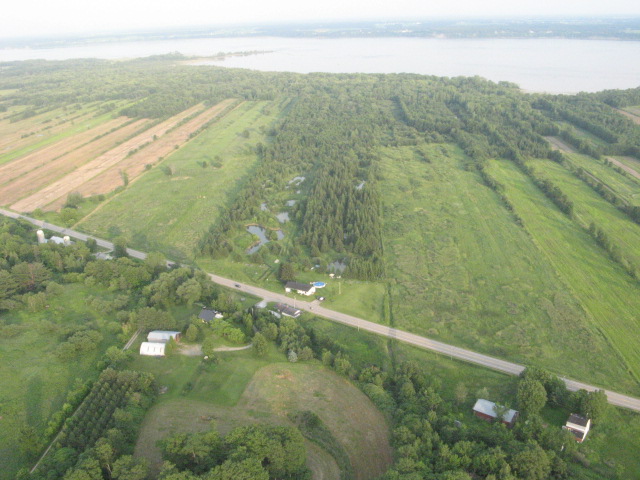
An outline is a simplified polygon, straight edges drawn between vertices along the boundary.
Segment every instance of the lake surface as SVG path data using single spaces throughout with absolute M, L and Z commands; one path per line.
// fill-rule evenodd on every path
M 449 77 L 478 75 L 496 81 L 504 80 L 516 83 L 528 91 L 568 93 L 640 86 L 640 42 L 596 40 L 540 39 L 489 39 L 357 38 L 337 39 L 248 37 L 237 38 L 126 42 L 43 49 L 0 49 L 0 61 L 23 60 L 42 58 L 52 60 L 90 57 L 108 59 L 133 58 L 175 52 L 190 56 L 211 56 L 220 52 L 265 51 L 269 53 L 233 57 L 208 63 L 215 65 L 269 71 L 357 73 L 415 73 Z

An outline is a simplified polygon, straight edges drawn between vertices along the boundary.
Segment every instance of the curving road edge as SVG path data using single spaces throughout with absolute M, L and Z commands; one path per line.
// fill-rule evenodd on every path
M 425 349 L 431 350 L 453 358 L 478 365 L 512 375 L 518 375 L 524 370 L 524 366 L 437 341 L 401 330 L 372 322 L 322 307 L 316 302 L 307 302 L 296 300 L 296 308 L 310 312 L 318 316 L 352 327 L 360 329 Z M 243 284 L 237 281 L 209 273 L 210 278 L 217 284 L 262 298 L 268 302 L 290 303 L 292 299 L 286 295 L 273 292 L 254 286 Z M 600 389 L 604 390 L 610 404 L 640 412 L 640 399 L 608 390 L 567 378 L 561 377 L 569 390 L 574 391 L 581 389 L 592 391 Z M 41 221 L 0 208 L 0 214 L 12 218 L 25 220 L 37 226 L 84 241 L 90 238 L 94 238 L 100 247 L 113 249 L 113 244 L 105 240 Z M 131 249 L 127 249 L 129 255 L 134 258 L 146 259 L 146 253 Z

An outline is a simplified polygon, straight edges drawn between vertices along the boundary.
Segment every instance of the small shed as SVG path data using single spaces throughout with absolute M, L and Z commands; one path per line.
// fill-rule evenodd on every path
M 223 314 L 221 312 L 214 310 L 203 308 L 200 313 L 198 317 L 201 320 L 206 323 L 211 322 L 214 318 L 218 319 L 222 319 L 223 318 Z
M 181 332 L 177 331 L 162 331 L 159 330 L 155 331 L 151 331 L 147 336 L 148 342 L 153 342 L 166 343 L 173 339 L 176 341 L 180 341 Z
M 575 438 L 578 443 L 582 443 L 584 439 L 585 439 L 590 428 L 591 420 L 579 415 L 572 413 L 569 417 L 566 423 L 562 428 L 568 430 L 573 434 Z
M 288 293 L 294 291 L 299 294 L 308 296 L 314 294 L 316 289 L 314 285 L 290 281 L 286 283 L 285 287 L 285 291 Z
M 140 355 L 153 356 L 165 356 L 165 351 L 166 345 L 165 343 L 149 342 L 142 342 L 140 349 Z
M 473 408 L 474 414 L 478 417 L 490 421 L 497 419 L 497 408 L 495 403 L 484 399 L 478 399 Z M 500 421 L 506 425 L 512 427 L 520 413 L 509 408 Z

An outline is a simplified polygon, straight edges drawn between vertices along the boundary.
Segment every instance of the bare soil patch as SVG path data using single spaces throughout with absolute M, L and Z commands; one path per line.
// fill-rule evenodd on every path
M 158 138 L 166 134 L 168 130 L 175 126 L 184 119 L 197 112 L 202 107 L 197 105 L 173 117 L 150 128 L 144 132 L 122 143 L 96 158 L 84 164 L 69 174 L 39 191 L 14 204 L 10 208 L 25 212 L 32 211 L 40 207 L 45 207 L 59 199 L 57 206 L 60 207 L 64 202 L 68 193 L 78 191 L 84 183 L 125 159 L 130 153 L 154 141 L 154 136 Z M 111 185 L 107 191 L 111 191 L 123 183 L 118 173 L 118 182 Z
M 92 178 L 81 186 L 78 191 L 85 196 L 108 193 L 122 184 L 120 171 L 126 172 L 130 182 L 134 180 L 145 172 L 146 165 L 157 163 L 160 158 L 164 158 L 174 152 L 176 146 L 181 146 L 189 140 L 192 134 L 219 114 L 236 99 L 228 99 L 212 107 L 201 114 L 163 136 L 133 155 L 128 156 L 121 161 L 107 169 L 100 174 Z M 55 210 L 61 206 L 60 201 L 54 203 L 52 206 Z M 185 177 L 176 177 L 180 179 Z
M 116 127 L 116 130 L 93 141 L 90 141 L 67 153 L 53 157 L 57 153 L 55 149 L 49 149 L 49 155 L 42 155 L 37 152 L 12 162 L 0 168 L 0 178 L 3 174 L 2 170 L 9 170 L 10 179 L 0 187 L 0 198 L 4 204 L 13 203 L 40 190 L 52 182 L 72 172 L 93 158 L 110 149 L 142 127 L 147 121 L 143 119 L 120 128 L 120 125 L 127 120 L 124 116 L 120 121 L 108 122 L 102 130 L 106 129 L 105 133 Z

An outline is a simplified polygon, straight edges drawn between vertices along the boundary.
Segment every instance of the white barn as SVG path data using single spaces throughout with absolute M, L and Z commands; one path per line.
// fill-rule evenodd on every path
M 166 344 L 164 343 L 147 342 L 143 342 L 140 347 L 140 355 L 153 356 L 165 356 L 165 352 Z
M 176 341 L 179 341 L 181 332 L 177 331 L 162 331 L 158 330 L 156 331 L 152 331 L 148 333 L 147 338 L 148 342 L 156 342 L 165 343 L 173 339 Z

